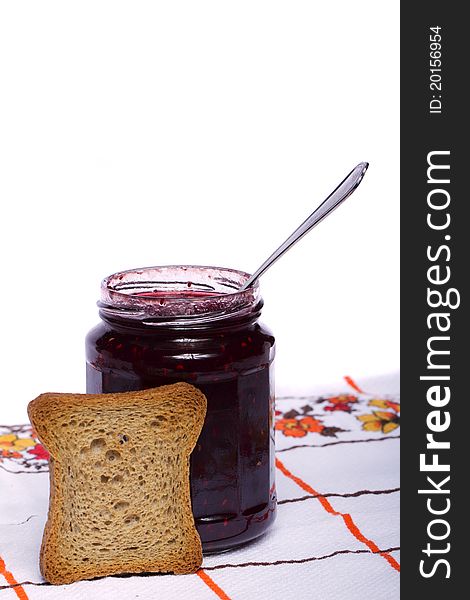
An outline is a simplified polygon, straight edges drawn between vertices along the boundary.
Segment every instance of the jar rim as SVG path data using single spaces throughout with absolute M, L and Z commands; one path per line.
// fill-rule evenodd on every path
M 98 303 L 101 317 L 138 321 L 151 326 L 205 323 L 230 317 L 242 317 L 261 310 L 262 303 L 258 282 L 246 290 L 238 289 L 251 277 L 248 273 L 230 268 L 198 265 L 165 265 L 126 270 L 112 274 L 102 280 L 100 299 Z

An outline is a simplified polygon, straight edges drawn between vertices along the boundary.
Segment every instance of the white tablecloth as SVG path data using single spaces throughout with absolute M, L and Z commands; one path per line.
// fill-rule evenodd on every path
M 341 378 L 330 388 L 301 397 L 291 396 L 278 397 L 276 407 L 276 481 L 279 503 L 277 520 L 269 532 L 256 542 L 230 552 L 205 557 L 202 568 L 197 574 L 182 576 L 158 575 L 111 577 L 63 586 L 52 586 L 43 581 L 38 566 L 40 542 L 47 513 L 49 481 L 47 455 L 28 425 L 0 427 L 0 600 L 138 599 L 245 600 L 386 600 L 399 599 L 399 422 L 398 375 L 374 380 Z

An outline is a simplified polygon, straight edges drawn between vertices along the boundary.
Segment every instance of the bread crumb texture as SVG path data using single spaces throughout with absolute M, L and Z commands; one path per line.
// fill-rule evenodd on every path
M 143 391 L 94 395 L 46 393 L 29 403 L 28 414 L 41 442 L 50 453 L 50 498 L 48 518 L 44 532 L 40 557 L 41 572 L 48 583 L 59 584 L 121 573 L 160 572 L 181 574 L 195 572 L 202 562 L 202 547 L 194 522 L 191 507 L 189 479 L 189 457 L 202 429 L 207 403 L 205 396 L 195 387 L 184 382 Z

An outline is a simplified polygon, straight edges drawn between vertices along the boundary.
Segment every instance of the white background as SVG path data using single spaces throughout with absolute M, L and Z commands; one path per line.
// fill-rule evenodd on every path
M 359 191 L 263 277 L 264 320 L 276 333 L 278 348 L 276 363 L 278 392 L 310 390 L 347 374 L 358 377 L 396 371 L 398 364 L 398 17 L 398 2 L 331 0 L 327 2 L 297 1 L 106 1 L 55 2 L 35 0 L 0 4 L 0 44 L 1 292 L 1 363 L 0 422 L 25 422 L 27 401 L 43 391 L 84 391 L 84 335 L 98 320 L 96 305 L 101 278 L 113 272 L 139 266 L 182 263 L 222 265 L 252 271 L 315 208 L 356 163 L 366 159 L 372 165 Z

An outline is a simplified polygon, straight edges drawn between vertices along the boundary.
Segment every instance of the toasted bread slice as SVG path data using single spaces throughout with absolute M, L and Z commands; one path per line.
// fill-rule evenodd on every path
M 58 584 L 121 573 L 156 572 L 188 573 L 196 571 L 202 561 L 202 551 L 191 508 L 189 477 L 189 456 L 195 445 L 203 424 L 207 403 L 205 396 L 196 388 L 185 382 L 143 391 L 94 395 L 46 393 L 29 403 L 28 414 L 40 440 L 50 453 L 50 505 L 41 548 L 40 565 L 44 578 L 51 583 Z

